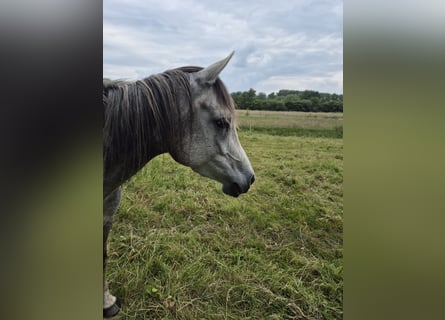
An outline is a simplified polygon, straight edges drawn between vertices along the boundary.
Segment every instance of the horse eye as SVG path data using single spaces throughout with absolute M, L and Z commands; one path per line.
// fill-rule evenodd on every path
M 220 128 L 222 129 L 227 128 L 231 127 L 230 126 L 229 122 L 226 119 L 223 118 L 215 120 L 215 124 Z

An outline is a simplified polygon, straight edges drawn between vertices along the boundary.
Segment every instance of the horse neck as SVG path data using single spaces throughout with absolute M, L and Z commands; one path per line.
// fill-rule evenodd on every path
M 109 92 L 104 131 L 104 185 L 118 186 L 137 172 L 149 161 L 156 156 L 170 151 L 178 141 L 182 125 L 185 121 L 185 114 L 182 105 L 186 104 L 187 92 L 182 88 L 170 88 L 172 81 L 166 81 L 160 74 L 134 83 L 129 83 L 119 87 L 117 92 Z

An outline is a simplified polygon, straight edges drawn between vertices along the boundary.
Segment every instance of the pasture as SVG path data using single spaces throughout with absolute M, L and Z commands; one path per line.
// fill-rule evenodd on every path
M 316 113 L 294 112 L 257 111 L 255 110 L 237 110 L 238 123 L 240 127 L 249 131 L 262 132 L 275 135 L 283 135 L 315 137 L 343 138 L 343 113 Z
M 218 183 L 203 177 L 176 163 L 166 154 L 154 159 L 124 186 L 123 199 L 110 235 L 108 273 L 111 289 L 122 301 L 123 307 L 116 319 L 341 319 L 343 295 L 343 251 L 342 247 L 343 215 L 343 163 L 342 114 L 315 114 L 247 111 L 239 109 L 238 117 L 240 141 L 249 157 L 256 174 L 256 181 L 248 193 L 236 199 L 223 194 Z

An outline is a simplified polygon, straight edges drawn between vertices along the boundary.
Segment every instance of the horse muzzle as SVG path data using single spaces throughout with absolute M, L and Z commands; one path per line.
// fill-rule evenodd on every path
M 246 183 L 240 185 L 240 184 L 235 182 L 228 184 L 224 184 L 222 188 L 222 191 L 226 194 L 234 197 L 238 197 L 240 194 L 245 193 L 249 190 L 250 186 L 254 183 L 255 179 L 255 175 L 253 174 L 252 174 Z

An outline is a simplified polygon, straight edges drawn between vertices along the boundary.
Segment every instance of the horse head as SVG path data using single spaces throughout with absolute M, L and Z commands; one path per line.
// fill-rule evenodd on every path
M 240 143 L 237 133 L 234 102 L 223 83 L 219 78 L 220 73 L 234 55 L 233 51 L 228 57 L 207 67 L 191 73 L 189 78 L 191 91 L 191 107 L 186 117 L 189 123 L 181 133 L 179 145 L 170 152 L 175 160 L 189 167 L 203 176 L 221 182 L 223 193 L 236 197 L 248 191 L 255 178 L 254 172 L 247 156 Z

